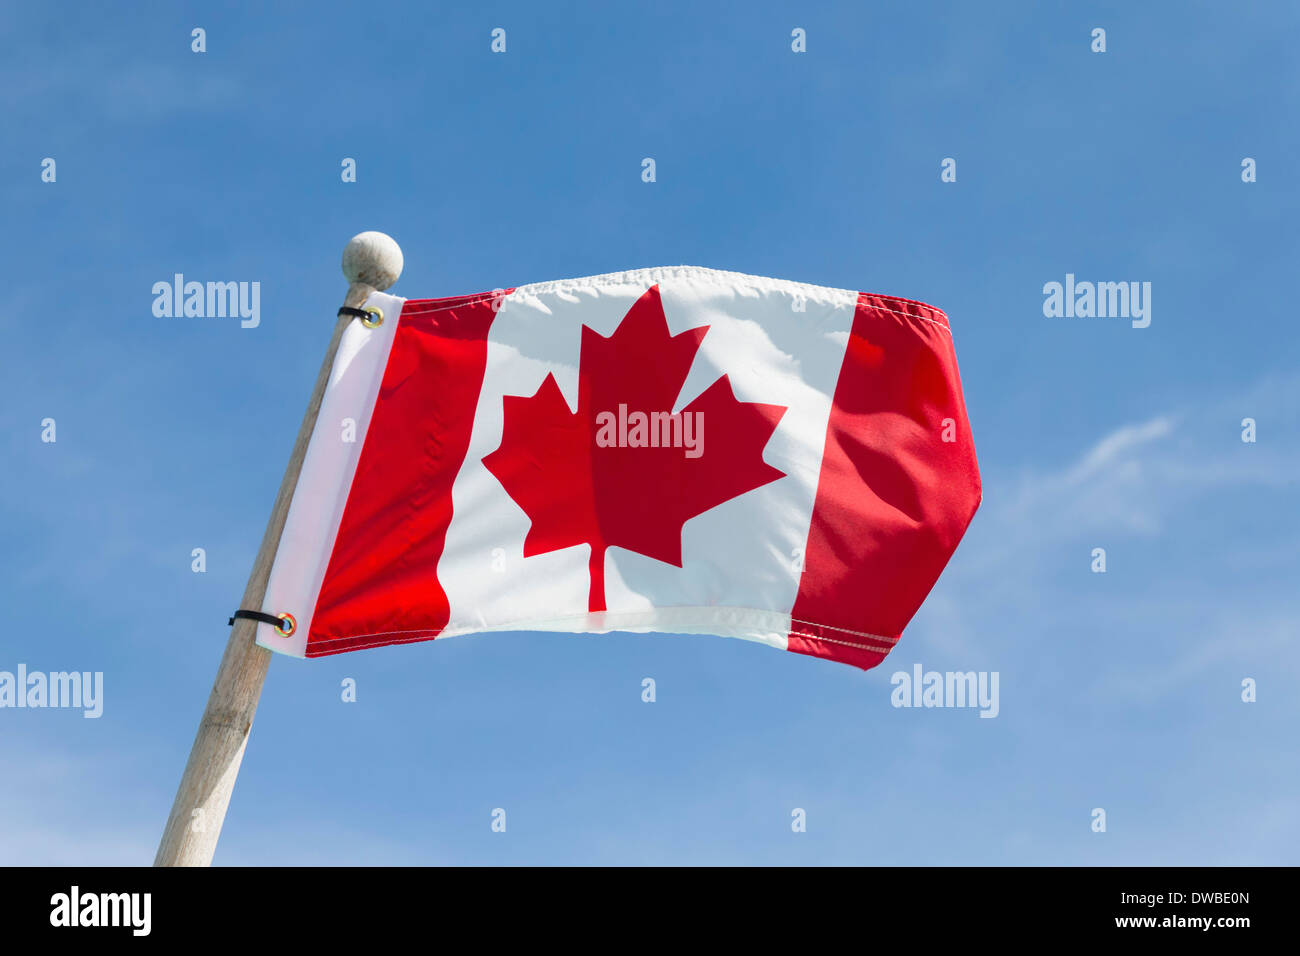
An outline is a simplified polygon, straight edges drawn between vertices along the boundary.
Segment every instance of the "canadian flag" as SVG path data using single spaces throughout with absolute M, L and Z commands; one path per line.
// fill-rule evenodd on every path
M 262 610 L 285 620 L 283 628 L 258 623 L 258 643 L 276 652 L 307 657 L 493 630 L 703 633 L 743 638 L 868 669 L 885 658 L 938 578 L 980 503 L 980 482 L 947 317 L 919 302 L 692 267 L 627 272 L 443 299 L 407 300 L 375 292 L 367 301 L 372 320 L 354 319 L 343 335 L 278 547 Z

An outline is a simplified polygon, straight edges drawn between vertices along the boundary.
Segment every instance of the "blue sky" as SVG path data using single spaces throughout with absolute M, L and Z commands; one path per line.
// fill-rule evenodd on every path
M 1284 3 L 721 4 L 371 4 L 9 4 L 0 11 L 0 184 L 4 349 L 0 357 L 1 669 L 104 671 L 104 713 L 0 709 L 0 864 L 150 863 L 344 287 L 337 259 L 354 232 L 381 229 L 401 242 L 407 266 L 393 293 L 419 299 L 647 266 L 692 264 L 921 299 L 949 312 L 984 481 L 984 504 L 948 569 L 887 663 L 868 673 L 735 640 L 677 636 L 493 634 L 302 661 L 274 659 L 215 863 L 1247 864 L 1300 862 L 1296 583 L 1300 566 L 1300 337 L 1288 302 L 1297 260 L 1299 78 L 1292 64 L 1300 12 Z M 261 282 L 261 321 L 155 318 L 150 287 L 179 271 L 194 279 Z M 924 668 L 1000 673 L 1000 713 L 892 708 L 890 674 Z M 1042 285 L 1070 274 L 1096 281 L 1150 281 L 1153 322 L 1044 317 Z M 357 159 L 358 182 L 340 182 L 341 158 Z M 357 680 L 358 703 L 340 703 L 343 678 Z M 190 572 L 193 547 L 207 549 L 207 573 Z M 944 157 L 957 159 L 957 183 L 939 181 Z M 192 28 L 207 30 L 207 53 L 191 53 Z M 1107 52 L 1090 52 L 1092 28 L 1106 28 Z M 1090 572 L 1094 547 L 1107 549 L 1107 573 Z M 1242 158 L 1257 160 L 1258 182 L 1242 183 Z M 507 30 L 507 52 L 489 51 L 494 27 Z M 495 807 L 508 810 L 507 833 L 489 829 Z M 656 159 L 657 183 L 641 182 L 642 158 Z M 807 30 L 807 53 L 790 51 L 793 28 Z M 807 810 L 807 833 L 790 831 L 794 807 Z M 57 182 L 41 182 L 42 158 L 57 160 Z M 1240 441 L 1244 417 L 1257 420 L 1258 441 Z M 57 443 L 40 441 L 45 417 L 57 420 Z M 645 676 L 658 682 L 654 705 L 639 697 Z M 1257 681 L 1257 702 L 1241 701 L 1242 679 Z

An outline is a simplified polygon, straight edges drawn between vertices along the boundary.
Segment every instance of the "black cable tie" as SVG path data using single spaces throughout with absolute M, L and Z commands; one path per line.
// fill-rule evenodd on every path
M 346 315 L 360 318 L 368 320 L 373 318 L 372 314 L 366 310 L 344 306 L 339 309 L 337 315 L 340 316 Z
M 252 610 L 240 609 L 235 612 L 228 621 L 228 625 L 233 625 L 236 619 L 248 619 L 271 625 L 283 630 L 287 630 L 289 622 L 282 617 Z

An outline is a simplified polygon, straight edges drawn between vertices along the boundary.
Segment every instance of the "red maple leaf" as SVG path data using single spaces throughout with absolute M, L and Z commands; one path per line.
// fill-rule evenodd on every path
M 585 544 L 591 547 L 589 611 L 605 611 L 604 565 L 606 549 L 618 546 L 681 568 L 681 530 L 686 521 L 726 501 L 785 476 L 762 460 L 763 450 L 786 410 L 784 406 L 737 401 L 724 374 L 673 418 L 668 420 L 708 325 L 670 336 L 657 284 L 635 301 L 613 334 L 607 338 L 584 326 L 581 332 L 578 408 L 572 412 L 551 373 L 533 396 L 505 396 L 501 447 L 481 460 L 532 522 L 522 550 L 525 557 Z M 637 434 L 635 413 L 644 413 L 651 426 Z M 610 446 L 610 438 L 626 439 Z M 692 436 L 698 447 L 687 447 Z

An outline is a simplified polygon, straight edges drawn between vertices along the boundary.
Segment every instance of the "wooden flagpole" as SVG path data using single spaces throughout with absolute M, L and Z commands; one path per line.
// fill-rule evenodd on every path
M 271 653 L 255 643 L 256 621 L 240 618 L 235 620 L 153 864 L 157 866 L 206 866 L 211 864 L 258 703 Z M 310 399 L 241 602 L 240 608 L 260 610 L 266 590 L 269 574 L 343 332 L 354 318 L 343 314 L 338 319 Z M 396 242 L 383 233 L 367 232 L 355 236 L 345 248 L 341 267 L 350 285 L 343 306 L 358 309 L 372 292 L 388 289 L 400 276 L 404 258 Z

